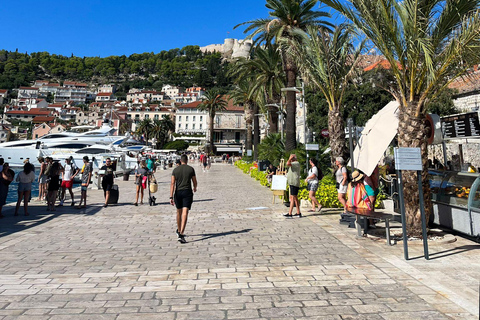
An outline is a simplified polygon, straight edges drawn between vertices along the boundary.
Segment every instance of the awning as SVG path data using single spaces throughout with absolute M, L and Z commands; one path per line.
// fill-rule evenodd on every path
M 364 172 L 367 176 L 371 175 L 386 150 L 397 133 L 399 121 L 398 117 L 399 109 L 399 103 L 395 101 L 391 101 L 368 121 L 359 139 L 359 142 L 353 153 L 354 167 Z
M 239 147 L 217 147 L 216 150 L 218 152 L 241 152 L 241 148 Z

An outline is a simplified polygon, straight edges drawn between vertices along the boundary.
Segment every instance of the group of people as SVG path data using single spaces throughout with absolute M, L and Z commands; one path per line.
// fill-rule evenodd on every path
M 353 172 L 350 177 L 343 157 L 337 157 L 335 162 L 336 166 L 335 176 L 338 199 L 344 208 L 344 213 L 349 208 L 363 208 L 373 211 L 375 207 L 375 203 L 379 190 L 379 171 L 378 166 L 370 176 L 367 176 L 363 173 L 357 170 Z M 295 216 L 301 217 L 300 206 L 298 195 L 300 187 L 300 165 L 295 154 L 291 154 L 286 163 L 288 168 L 287 177 L 287 182 L 289 186 L 289 199 L 290 201 L 289 212 L 283 215 L 288 218 Z M 308 212 L 319 212 L 323 209 L 316 196 L 316 192 L 323 175 L 315 158 L 310 158 L 309 163 L 310 167 L 306 178 L 307 188 L 311 202 L 311 208 Z M 267 178 L 271 183 L 271 177 L 275 174 L 276 168 L 271 164 L 266 172 Z M 296 207 L 296 214 L 292 213 Z

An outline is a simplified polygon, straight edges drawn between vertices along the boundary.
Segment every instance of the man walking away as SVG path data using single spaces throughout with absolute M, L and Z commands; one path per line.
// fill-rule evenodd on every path
M 114 182 L 114 170 L 111 159 L 107 157 L 105 165 L 101 167 L 102 175 L 101 173 L 102 181 L 102 187 L 104 191 L 105 203 L 102 207 L 108 207 L 108 201 L 110 196 L 110 192 L 113 186 Z
M 73 181 L 76 176 L 79 172 L 80 171 L 78 167 L 73 163 L 71 162 L 71 158 L 66 158 L 68 159 L 65 159 L 66 164 L 65 165 L 64 170 L 62 173 L 62 180 L 61 189 L 62 187 L 61 195 L 61 199 L 59 205 L 59 206 L 63 206 L 66 195 L 66 190 L 67 188 L 71 197 L 71 206 L 74 206 L 75 202 L 74 201 L 74 194 L 72 190 L 73 185 Z
M 197 179 L 193 167 L 187 165 L 188 159 L 186 155 L 182 155 L 180 161 L 181 161 L 181 165 L 175 168 L 172 173 L 170 192 L 170 201 L 171 205 L 176 205 L 177 211 L 177 229 L 176 234 L 180 243 L 186 243 L 184 232 L 186 225 L 189 211 L 193 201 L 193 193 L 197 191 Z M 193 192 L 192 189 L 192 181 L 193 183 Z
M 92 172 L 92 165 L 89 161 L 89 160 L 88 156 L 84 156 L 83 159 L 84 164 L 81 170 L 81 197 L 80 202 L 77 208 L 86 208 L 86 204 L 87 192 L 88 186 L 91 180 Z M 82 202 L 84 203 L 82 206 Z

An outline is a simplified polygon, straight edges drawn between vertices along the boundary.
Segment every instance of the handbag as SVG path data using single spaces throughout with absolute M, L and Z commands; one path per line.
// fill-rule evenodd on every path
M 335 185 L 336 189 L 339 189 L 340 187 L 340 183 L 336 182 Z
M 152 175 L 150 179 L 150 182 L 149 187 L 150 193 L 156 193 L 158 190 L 158 185 L 156 180 L 154 176 Z

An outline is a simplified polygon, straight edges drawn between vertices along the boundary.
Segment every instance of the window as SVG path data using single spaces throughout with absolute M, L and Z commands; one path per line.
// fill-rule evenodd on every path
M 196 121 L 196 116 L 193 116 L 193 121 Z
M 43 124 L 42 129 L 45 129 L 47 127 L 44 125 Z
M 178 121 L 180 122 L 182 117 L 180 116 L 178 116 Z
M 189 119 L 188 120 L 189 116 L 186 116 L 186 121 L 190 120 Z
M 178 126 L 179 130 L 181 128 L 181 124 L 179 122 Z
M 39 138 L 38 137 L 38 134 L 35 134 L 35 139 Z
M 189 123 L 185 124 L 185 130 L 189 129 L 188 128 L 188 124 Z
M 195 128 L 195 122 L 192 126 L 193 131 Z
M 145 114 L 145 119 L 149 119 L 149 114 Z
M 200 116 L 200 121 L 203 121 L 203 116 Z
M 199 128 L 200 129 L 202 129 L 202 123 L 200 123 Z
M 154 120 L 159 120 L 159 115 L 157 114 L 158 115 L 154 115 Z

